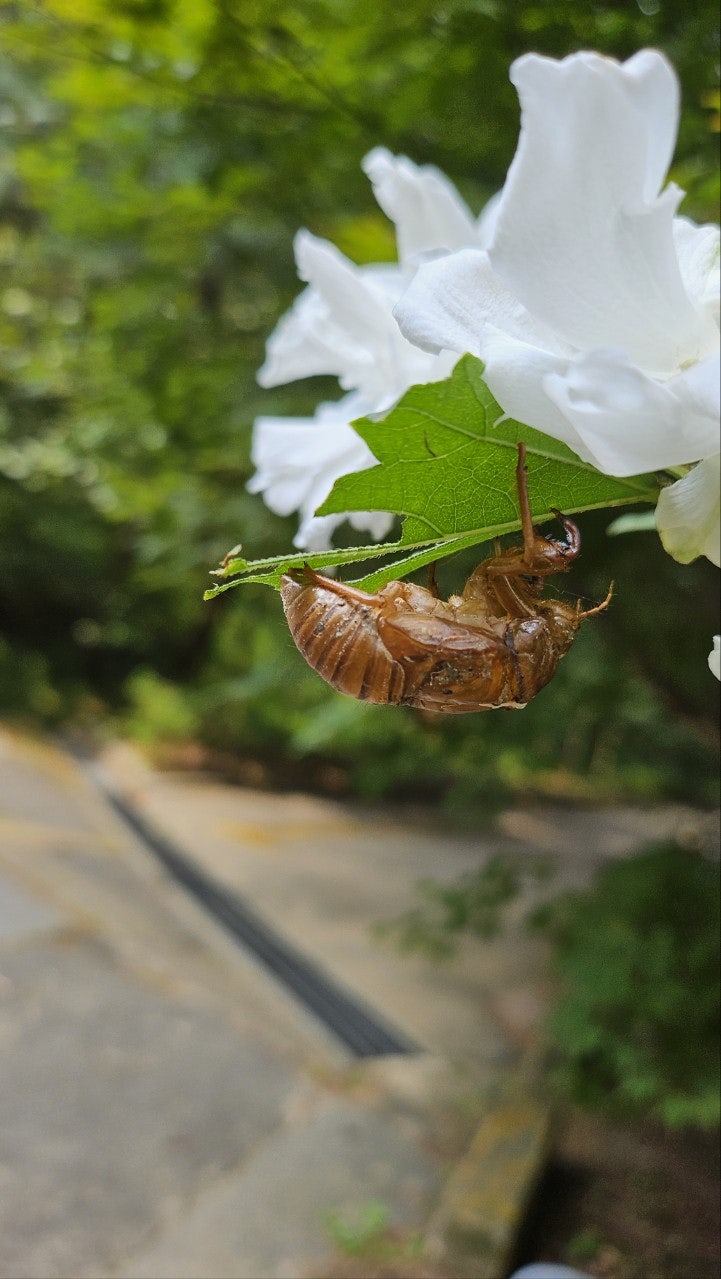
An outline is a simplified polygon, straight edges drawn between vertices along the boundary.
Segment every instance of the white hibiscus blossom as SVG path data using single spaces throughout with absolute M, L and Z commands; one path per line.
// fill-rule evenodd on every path
M 262 493 L 267 506 L 275 513 L 284 516 L 298 511 L 300 519 L 294 545 L 310 551 L 326 549 L 336 527 L 347 518 L 353 527 L 379 540 L 386 536 L 393 518 L 381 512 L 362 512 L 316 517 L 315 512 L 329 493 L 339 476 L 367 468 L 375 464 L 375 459 L 365 443 L 348 423 L 363 414 L 364 409 L 353 394 L 338 402 L 320 405 L 313 418 L 261 417 L 255 420 L 251 456 L 257 471 L 246 487 L 252 493 Z
M 487 248 L 469 248 L 422 265 L 394 312 L 405 335 L 428 351 L 470 352 L 485 360 L 487 383 L 506 414 L 561 440 L 604 473 L 620 476 L 699 463 L 661 493 L 656 522 L 666 550 L 684 563 L 704 554 L 719 564 L 719 232 L 716 226 L 700 227 L 675 214 L 683 193 L 671 183 L 662 190 L 676 139 L 680 95 L 675 74 L 662 54 L 646 49 L 623 64 L 593 53 L 579 53 L 559 62 L 535 55 L 522 56 L 511 69 L 522 107 L 520 142 L 497 208 L 493 233 Z
M 396 157 L 377 147 L 362 161 L 381 207 L 396 224 L 399 264 L 356 267 L 331 244 L 301 230 L 296 237 L 295 250 L 299 276 L 309 285 L 277 326 L 267 343 L 267 358 L 257 377 L 262 386 L 269 387 L 317 374 L 334 374 L 347 394 L 338 402 L 320 405 L 313 418 L 260 417 L 255 421 L 251 455 L 256 471 L 248 486 L 251 492 L 261 492 L 268 507 L 278 514 L 300 513 L 300 524 L 294 542 L 300 549 L 326 549 L 335 528 L 345 520 L 379 540 L 388 533 L 393 516 L 374 511 L 319 517 L 314 514 L 340 476 L 375 465 L 374 456 L 348 423 L 361 416 L 387 409 L 412 385 L 446 378 L 457 358 L 456 353 L 428 354 L 403 337 L 391 312 L 424 255 L 487 241 L 494 207 L 476 222 L 451 183 L 433 166 L 418 167 L 405 157 Z
M 395 311 L 403 332 L 426 350 L 470 351 L 486 361 L 486 380 L 506 413 L 564 442 L 606 474 L 625 475 L 694 462 L 717 452 L 719 331 L 711 278 L 718 261 L 718 230 L 673 217 L 682 194 L 673 184 L 658 194 L 673 152 L 678 114 L 678 90 L 674 72 L 661 54 L 646 50 L 622 65 L 596 54 L 580 53 L 558 63 L 532 54 L 519 59 L 511 70 L 523 110 L 519 146 L 502 193 L 488 250 L 470 248 L 422 265 Z

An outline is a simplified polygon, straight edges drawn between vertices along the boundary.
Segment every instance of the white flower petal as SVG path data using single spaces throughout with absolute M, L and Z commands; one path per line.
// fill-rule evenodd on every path
M 543 389 L 584 443 L 582 454 L 606 474 L 622 476 L 692 462 L 717 447 L 718 430 L 717 419 L 699 399 L 697 384 L 705 390 L 705 381 L 695 369 L 696 378 L 682 375 L 663 383 L 649 377 L 630 362 L 621 350 L 595 350 L 577 356 L 569 362 L 563 372 L 555 371 L 544 377 Z
M 362 343 L 372 340 L 378 329 L 392 331 L 389 315 L 383 301 L 372 288 L 362 269 L 356 266 L 331 243 L 302 230 L 297 233 L 294 243 L 299 277 L 313 286 L 325 303 L 334 320 L 349 338 Z M 399 288 L 403 285 L 399 272 Z
M 721 453 L 699 462 L 686 476 L 661 491 L 656 510 L 656 523 L 661 540 L 667 552 L 682 563 L 688 563 L 703 554 L 717 566 L 721 564 Z
M 376 286 L 372 275 L 355 266 L 330 243 L 301 230 L 296 236 L 295 249 L 299 275 L 312 286 L 301 295 L 288 313 L 281 320 L 268 341 L 266 361 L 257 377 L 262 386 L 270 386 L 321 373 L 337 375 L 344 389 L 354 389 L 377 376 L 378 360 L 387 361 L 387 351 L 398 339 L 386 295 L 390 273 L 388 268 L 383 275 L 383 291 Z M 403 287 L 403 278 L 398 269 L 398 292 Z
M 616 347 L 649 372 L 663 374 L 712 350 L 717 339 L 704 312 L 694 307 L 684 288 L 673 243 L 673 215 L 681 194 L 673 187 L 658 195 L 674 146 L 678 109 L 678 87 L 673 70 L 661 54 L 647 49 L 622 65 L 593 53 L 579 53 L 559 62 L 529 54 L 514 63 L 511 74 L 523 106 L 519 146 L 508 176 L 489 253 L 495 270 L 530 312 L 576 348 Z
M 262 387 L 268 388 L 315 375 L 328 373 L 338 375 L 346 367 L 347 359 L 341 347 L 342 338 L 331 329 L 327 308 L 313 289 L 306 289 L 296 300 L 290 310 L 282 316 L 266 343 L 266 360 L 257 373 L 257 380 Z
M 262 493 L 266 505 L 277 514 L 285 516 L 297 511 L 300 516 L 300 526 L 293 543 L 301 549 L 327 549 L 332 531 L 350 515 L 344 514 L 316 518 L 315 512 L 329 494 L 337 478 L 376 465 L 376 459 L 363 441 L 349 425 L 349 421 L 358 416 L 358 400 L 350 395 L 335 404 L 322 405 L 313 419 L 259 417 L 254 424 L 251 458 L 257 469 L 247 486 L 249 493 Z M 369 531 L 373 537 L 385 535 L 394 517 L 378 512 L 353 512 L 352 521 L 354 528 Z
M 476 222 L 476 237 L 480 248 L 487 248 L 491 242 L 495 229 L 503 192 L 498 190 L 486 203 Z
M 399 267 L 391 265 L 356 267 L 331 244 L 301 231 L 295 239 L 299 274 L 311 284 L 277 325 L 267 344 L 267 360 L 257 375 L 259 383 L 266 387 L 317 374 L 337 375 L 342 389 L 360 392 L 364 400 L 357 414 L 388 409 L 410 385 L 444 378 L 452 366 L 448 359 L 432 360 L 403 336 L 393 318 L 392 308 L 407 281 Z
M 413 264 L 421 255 L 442 250 L 450 251 L 479 242 L 476 224 L 468 208 L 450 181 L 434 165 L 418 166 L 404 156 L 394 156 L 386 148 L 376 147 L 362 160 L 362 166 L 372 183 L 376 200 L 383 211 L 395 224 L 399 260 L 404 267 Z
M 307 550 L 311 552 L 327 550 L 331 544 L 331 538 L 337 527 L 347 520 L 354 529 L 368 535 L 372 541 L 382 541 L 391 529 L 394 518 L 392 514 L 377 512 L 352 512 L 338 515 L 304 517 L 299 525 L 299 529 L 293 540 L 293 545 L 302 550 Z
M 721 415 L 721 355 L 718 349 L 715 354 L 685 369 L 674 378 L 670 379 L 667 385 L 685 402 L 690 413 L 704 417 L 709 420 L 709 429 L 716 441 L 718 440 L 719 419 Z M 714 450 L 713 445 L 699 450 L 698 456 L 707 455 Z
M 468 249 L 423 265 L 395 308 L 395 316 L 406 335 L 425 349 L 436 350 L 445 347 L 458 352 L 471 352 L 485 361 L 485 380 L 507 416 L 511 416 L 566 443 L 585 460 L 592 460 L 576 429 L 544 391 L 544 379 L 551 373 L 564 375 L 573 351 L 557 342 L 554 336 L 537 324 L 494 274 L 487 253 Z
M 379 541 L 386 537 L 393 524 L 394 515 L 390 513 L 373 511 L 369 512 L 349 512 L 347 518 L 351 527 L 358 531 L 369 532 L 373 539 Z
M 530 54 L 513 65 L 523 113 L 520 144 L 503 191 L 476 223 L 456 191 L 438 171 L 376 147 L 363 161 L 380 205 L 396 223 L 401 266 L 357 267 L 329 244 L 301 231 L 295 241 L 299 273 L 310 285 L 272 335 L 260 380 L 265 386 L 317 373 L 334 373 L 353 395 L 303 421 L 259 419 L 253 447 L 258 471 L 249 488 L 263 492 L 272 509 L 300 512 L 299 546 L 324 545 L 343 516 L 317 517 L 314 513 L 338 476 L 374 464 L 371 455 L 348 425 L 352 417 L 389 408 L 411 384 L 446 377 L 458 353 L 469 351 L 485 360 L 487 381 L 504 412 L 561 440 L 601 470 L 617 476 L 710 459 L 662 494 L 658 526 L 671 553 L 686 559 L 702 553 L 718 558 L 718 466 L 714 525 L 709 515 L 711 483 L 705 478 L 717 445 L 718 393 L 718 231 L 673 216 L 681 194 L 673 186 L 661 191 L 672 153 L 678 116 L 678 90 L 674 73 L 661 54 L 647 50 L 622 65 L 592 53 L 576 54 L 559 63 Z M 392 517 L 362 511 L 349 517 L 354 525 L 384 535 Z M 408 273 L 423 257 L 424 261 L 401 298 Z
M 709 224 L 700 226 L 685 217 L 676 217 L 673 225 L 674 241 L 681 274 L 686 291 L 696 304 L 706 311 L 717 326 L 719 322 L 719 306 L 721 287 L 720 264 L 720 231 L 718 226 Z
M 713 647 L 708 657 L 708 662 L 711 672 L 715 675 L 717 679 L 721 680 L 721 636 L 717 635 L 713 637 Z
M 316 516 L 312 515 L 303 515 L 300 520 L 298 530 L 293 539 L 293 544 L 297 549 L 307 551 L 311 553 L 329 549 L 334 532 L 344 521 L 345 515 Z
M 468 249 L 422 264 L 393 311 L 403 333 L 413 342 L 429 351 L 448 349 L 458 352 L 469 352 L 485 359 L 485 343 L 488 336 L 500 332 L 520 341 L 540 346 L 552 354 L 569 354 L 571 349 L 558 343 L 551 332 L 538 325 L 494 272 L 487 253 L 482 250 Z
M 567 358 L 551 354 L 541 347 L 520 341 L 500 333 L 490 333 L 484 343 L 485 379 L 490 390 L 504 410 L 504 415 L 531 426 L 564 443 L 585 461 L 594 461 L 589 451 L 574 425 L 545 391 L 546 378 L 563 375 L 568 367 Z

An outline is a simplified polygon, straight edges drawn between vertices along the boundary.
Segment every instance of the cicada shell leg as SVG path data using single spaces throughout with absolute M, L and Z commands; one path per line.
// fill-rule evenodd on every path
M 367 606 L 381 603 L 380 596 L 368 593 L 337 580 L 320 574 L 307 565 L 300 569 L 290 570 L 288 575 L 294 581 L 301 585 L 310 585 L 320 587 L 337 595 L 347 602 L 353 602 Z
M 528 489 L 528 482 L 526 460 L 526 445 L 522 442 L 518 443 L 518 458 L 516 472 L 517 488 L 523 538 L 523 549 L 522 562 L 528 571 L 532 567 L 534 557 L 536 534 L 533 524 Z
M 604 600 L 596 606 L 590 609 L 582 611 L 577 608 L 577 616 L 579 621 L 591 616 L 599 614 L 607 609 L 612 601 L 614 590 L 614 581 L 611 581 L 607 594 Z

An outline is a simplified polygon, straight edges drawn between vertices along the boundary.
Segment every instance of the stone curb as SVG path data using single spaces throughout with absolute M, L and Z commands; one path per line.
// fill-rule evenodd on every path
M 553 1124 L 553 1107 L 521 1089 L 516 1081 L 512 1095 L 498 1100 L 489 1107 L 465 1155 L 454 1165 L 428 1229 L 427 1242 L 429 1251 L 452 1262 L 465 1274 L 472 1263 L 474 1279 L 499 1279 L 508 1273 L 530 1201 L 542 1174 L 549 1154 Z

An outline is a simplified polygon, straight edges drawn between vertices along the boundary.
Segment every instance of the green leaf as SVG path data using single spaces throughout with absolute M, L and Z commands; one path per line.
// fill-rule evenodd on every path
M 361 419 L 352 425 L 378 459 L 379 466 L 340 478 L 318 514 L 329 514 L 352 510 L 387 510 L 406 517 L 401 542 L 410 546 L 423 540 L 475 532 L 479 542 L 520 527 L 515 478 L 518 441 L 526 442 L 529 491 L 532 511 L 536 524 L 552 519 L 554 506 L 568 513 L 642 501 L 656 502 L 659 486 L 652 476 L 621 478 L 606 476 L 581 460 L 564 445 L 503 415 L 483 380 L 483 365 L 471 355 L 461 358 L 449 380 L 413 387 L 382 419 Z
M 428 563 L 518 529 L 521 523 L 516 484 L 517 444 L 525 442 L 529 493 L 534 522 L 539 525 L 555 518 L 554 507 L 566 514 L 657 499 L 659 487 L 654 476 L 608 477 L 580 459 L 563 444 L 505 417 L 484 382 L 481 361 L 465 355 L 447 380 L 411 388 L 395 407 L 382 416 L 361 419 L 352 424 L 378 460 L 377 466 L 340 478 L 317 513 L 321 515 L 363 510 L 389 511 L 404 517 L 402 536 L 397 543 L 304 555 L 300 554 L 253 562 L 233 558 L 222 571 L 224 577 L 245 574 L 208 592 L 206 599 L 241 582 L 261 582 L 276 586 L 284 569 L 305 564 L 315 568 L 351 563 L 389 554 L 398 556 L 355 583 L 371 591 Z

